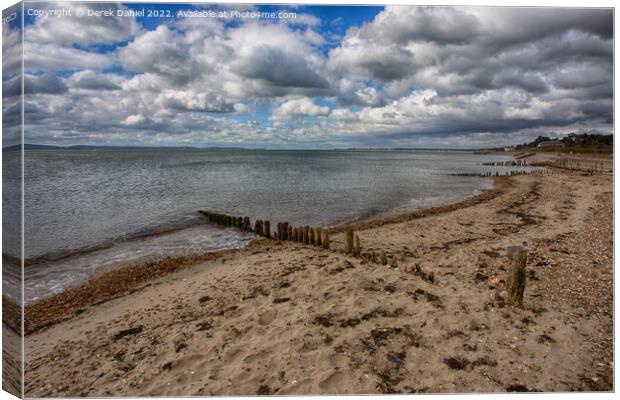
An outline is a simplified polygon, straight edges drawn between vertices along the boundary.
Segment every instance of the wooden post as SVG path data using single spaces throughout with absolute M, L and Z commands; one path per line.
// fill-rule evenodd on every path
M 315 241 L 315 231 L 313 227 L 310 227 L 309 230 L 309 243 L 310 245 L 314 245 Z
M 329 233 L 327 229 L 322 229 L 322 247 L 325 249 L 329 250 L 330 246 L 330 242 Z
M 387 256 L 385 252 L 382 252 L 380 258 L 380 263 L 383 265 L 387 265 L 388 263 L 388 261 Z
M 243 230 L 247 232 L 251 232 L 251 227 L 250 218 L 248 217 L 244 217 L 243 220 Z
M 346 231 L 345 252 L 345 253 L 350 254 L 353 252 L 354 244 L 354 234 L 352 229 L 347 227 Z
M 507 248 L 507 254 L 511 261 L 511 265 L 507 281 L 508 303 L 516 307 L 523 308 L 523 297 L 526 284 L 526 268 L 528 252 L 528 248 L 521 246 L 512 246 Z
M 360 240 L 359 236 L 356 234 L 354 239 L 355 253 L 355 254 L 359 255 L 361 253 L 361 249 Z
M 285 239 L 291 241 L 293 240 L 293 227 L 288 225 L 288 223 L 285 223 Z
M 315 241 L 317 246 L 321 246 L 322 244 L 322 229 L 320 228 L 316 228 Z
M 270 238 L 271 238 L 271 232 L 270 221 L 266 220 L 265 222 L 264 220 L 264 225 L 263 227 L 264 231 L 263 233 L 265 237 Z

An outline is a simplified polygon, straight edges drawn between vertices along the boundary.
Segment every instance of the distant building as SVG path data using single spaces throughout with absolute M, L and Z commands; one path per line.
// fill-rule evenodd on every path
M 564 147 L 564 143 L 561 142 L 557 140 L 550 140 L 548 141 L 544 141 L 538 144 L 537 147 L 540 148 L 560 147 L 560 148 Z
M 515 147 L 505 147 L 504 150 L 506 152 L 510 152 L 515 151 Z

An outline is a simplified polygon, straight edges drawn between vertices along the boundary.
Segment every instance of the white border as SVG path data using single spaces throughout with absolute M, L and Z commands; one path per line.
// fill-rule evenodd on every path
M 605 0 L 572 1 L 542 0 L 534 1 L 530 0 L 513 1 L 483 0 L 472 1 L 454 0 L 443 1 L 433 0 L 418 1 L 414 0 L 338 0 L 334 1 L 326 0 L 302 1 L 298 0 L 290 1 L 283 0 L 261 1 L 256 2 L 223 0 L 217 1 L 190 1 L 176 0 L 156 1 L 128 1 L 135 3 L 182 3 L 273 4 L 342 5 L 386 5 L 390 4 L 401 5 L 448 5 L 455 6 L 459 5 L 476 6 L 533 6 L 537 7 L 546 6 L 581 7 L 615 7 L 614 1 Z M 503 399 L 540 398 L 550 399 L 577 398 L 612 399 L 616 396 L 612 393 L 551 393 L 547 394 L 477 394 L 451 395 L 398 395 L 398 399 L 407 398 L 424 400 L 429 399 L 448 399 L 456 396 L 460 399 L 467 400 L 479 398 L 494 398 L 498 396 Z M 616 328 L 616 302 L 618 298 L 618 276 L 615 272 L 616 265 L 615 258 L 619 244 L 614 240 L 614 365 L 617 357 L 617 349 L 615 345 L 618 339 L 618 332 Z M 617 67 L 615 57 L 618 47 L 618 42 L 614 40 L 614 133 L 616 124 L 617 107 L 615 101 L 615 94 L 619 88 L 616 79 Z M 614 139 L 614 171 L 620 167 L 620 162 L 615 156 L 620 148 L 618 141 Z M 620 200 L 614 197 L 614 232 L 618 225 L 618 216 L 615 211 L 619 204 Z M 371 395 L 372 396 L 347 396 L 347 398 L 363 400 L 388 397 Z M 0 0 L 0 5 L 4 9 L 16 3 L 16 1 Z M 0 394 L 0 400 L 16 398 L 3 390 Z M 319 396 L 285 396 L 292 399 L 311 399 Z M 321 399 L 330 400 L 337 400 L 340 396 L 320 396 Z M 614 389 L 618 386 L 617 374 L 614 370 Z M 111 2 L 109 1 L 83 0 L 77 2 Z M 260 399 L 261 397 L 249 396 L 242 399 Z M 617 188 L 617 182 L 614 175 L 614 195 Z M 614 10 L 614 38 L 616 37 L 615 14 Z M 23 203 L 22 205 L 22 225 L 23 223 Z M 22 145 L 23 143 L 23 124 L 22 126 Z M 0 198 L 2 193 L 2 189 L 0 184 Z M 167 396 L 160 399 L 172 399 Z M 240 397 L 225 397 L 235 399 Z M 23 170 L 23 157 L 22 159 L 22 172 Z M 0 231 L 0 244 L 2 235 Z M 2 219 L 0 215 L 0 224 Z

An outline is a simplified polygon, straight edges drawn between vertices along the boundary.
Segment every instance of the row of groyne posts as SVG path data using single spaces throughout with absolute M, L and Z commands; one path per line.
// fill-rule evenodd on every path
M 543 175 L 553 174 L 552 170 L 542 168 L 540 169 L 525 170 L 497 171 L 493 171 L 470 173 L 455 173 L 451 174 L 452 176 L 469 177 L 492 177 L 509 176 L 530 175 L 534 174 Z
M 533 166 L 543 166 L 552 167 L 571 170 L 584 171 L 593 173 L 596 172 L 606 172 L 603 162 L 594 161 L 577 159 L 565 158 L 559 158 L 557 159 L 532 163 Z
M 207 218 L 209 222 L 224 227 L 230 227 L 239 229 L 243 232 L 252 233 L 265 238 L 281 241 L 290 241 L 308 245 L 318 246 L 328 250 L 330 249 L 330 233 L 328 229 L 308 226 L 299 226 L 295 227 L 286 222 L 281 222 L 276 225 L 276 229 L 272 234 L 270 221 L 257 219 L 253 225 L 249 217 L 240 217 L 207 211 L 201 211 L 199 212 Z M 353 229 L 345 228 L 345 240 L 344 247 L 342 251 L 346 254 L 362 258 L 369 262 L 377 264 L 388 265 L 394 268 L 399 267 L 395 256 L 391 256 L 384 252 L 366 251 L 363 252 L 359 235 L 355 233 Z
M 281 222 L 277 224 L 275 232 L 271 233 L 271 221 L 258 219 L 252 225 L 249 217 L 239 217 L 207 211 L 200 211 L 208 220 L 211 223 L 225 227 L 233 227 L 245 232 L 252 233 L 267 238 L 282 241 L 291 241 L 309 245 L 313 245 L 320 246 L 326 249 L 330 249 L 330 238 L 328 229 L 308 226 L 301 226 L 295 227 L 286 222 Z
M 511 176 L 526 175 L 537 174 L 541 175 L 546 174 L 552 174 L 551 170 L 540 168 L 541 169 L 521 170 L 499 171 L 492 171 L 468 173 L 455 173 L 450 175 L 454 176 L 477 177 L 490 177 Z M 530 167 L 534 166 L 532 162 L 528 160 L 507 160 L 503 161 L 498 161 L 486 162 L 479 164 L 485 166 L 508 167 Z

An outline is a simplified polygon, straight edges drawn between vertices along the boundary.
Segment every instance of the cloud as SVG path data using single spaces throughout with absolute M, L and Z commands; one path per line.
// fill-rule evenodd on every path
M 320 106 L 314 103 L 311 99 L 305 98 L 295 99 L 289 100 L 282 104 L 274 110 L 273 115 L 281 117 L 313 116 L 325 116 L 329 114 L 330 111 L 328 106 Z
M 147 72 L 154 73 L 166 78 L 179 85 L 185 84 L 194 79 L 196 73 L 195 64 L 189 56 L 189 50 L 184 36 L 164 25 L 161 25 L 154 30 L 141 35 L 119 51 L 119 57 L 125 69 L 129 71 L 142 73 Z
M 27 26 L 25 39 L 30 42 L 70 46 L 75 45 L 88 46 L 98 44 L 108 44 L 125 40 L 130 38 L 141 30 L 134 18 L 121 16 L 117 16 L 117 10 L 129 10 L 120 4 L 108 3 L 101 4 L 93 3 L 36 3 L 36 10 L 52 10 L 63 9 L 71 11 L 71 16 L 55 17 L 38 17 L 32 26 Z M 89 10 L 93 11 L 112 10 L 113 16 L 104 16 L 88 15 Z
M 73 88 L 97 91 L 121 90 L 120 84 L 123 80 L 121 77 L 110 74 L 105 74 L 90 70 L 85 70 L 74 73 L 69 79 L 72 89 Z
M 2 24 L 2 68 L 3 76 L 11 77 L 20 73 L 22 61 L 21 34 L 21 30 L 16 28 L 11 28 L 9 23 Z
M 24 78 L 24 94 L 34 94 L 38 93 L 47 94 L 58 95 L 68 92 L 68 87 L 64 82 L 54 74 L 49 72 L 39 76 L 29 76 L 27 74 Z
M 28 72 L 39 72 L 44 71 L 49 72 L 73 70 L 106 68 L 114 65 L 115 61 L 113 55 L 86 51 L 70 47 L 66 47 L 53 44 L 43 44 L 26 41 L 24 44 L 24 69 Z
M 166 90 L 157 97 L 156 102 L 164 108 L 181 111 L 207 112 L 224 113 L 229 113 L 235 111 L 234 105 L 226 102 L 222 97 L 214 93 L 197 93 L 190 91 Z
M 313 71 L 304 59 L 292 54 L 288 54 L 278 48 L 266 46 L 256 46 L 250 50 L 247 54 L 243 54 L 232 66 L 233 71 L 246 78 L 262 80 L 267 82 L 272 85 L 281 87 L 326 89 L 330 86 L 327 81 L 317 73 Z

